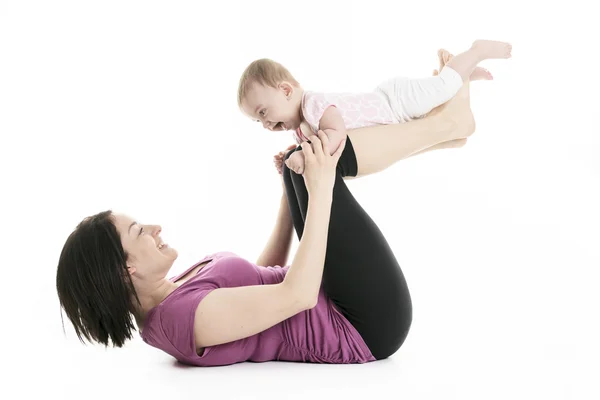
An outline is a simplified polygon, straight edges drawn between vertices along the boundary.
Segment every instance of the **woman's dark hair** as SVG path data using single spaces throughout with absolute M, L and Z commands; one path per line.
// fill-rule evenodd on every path
M 108 210 L 84 219 L 68 237 L 60 255 L 57 271 L 56 284 L 60 305 L 72 323 L 79 339 L 84 343 L 84 337 L 89 342 L 95 341 L 108 346 L 110 341 L 116 347 L 122 347 L 127 339 L 131 339 L 136 329 L 133 318 L 136 308 L 139 302 L 126 266 L 127 255 L 123 248 L 120 237 L 115 225 L 112 211 Z

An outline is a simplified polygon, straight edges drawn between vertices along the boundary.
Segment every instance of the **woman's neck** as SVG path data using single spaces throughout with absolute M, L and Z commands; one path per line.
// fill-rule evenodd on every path
M 133 284 L 141 304 L 135 314 L 136 323 L 140 329 L 143 329 L 144 322 L 149 311 L 160 304 L 168 296 L 182 284 L 194 276 L 205 266 L 211 261 L 209 260 L 196 266 L 188 271 L 185 275 L 180 277 L 177 281 L 171 281 L 165 277 L 153 279 L 132 277 Z
M 140 302 L 139 313 L 141 316 L 145 316 L 151 309 L 157 306 L 170 294 L 179 286 L 166 278 L 162 278 L 162 279 L 154 281 L 144 281 L 142 280 L 134 281 L 134 286 Z

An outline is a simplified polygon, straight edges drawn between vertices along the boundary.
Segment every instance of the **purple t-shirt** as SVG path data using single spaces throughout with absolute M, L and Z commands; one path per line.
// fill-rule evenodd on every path
M 141 336 L 146 343 L 164 351 L 183 363 L 200 366 L 219 366 L 247 361 L 258 362 L 278 360 L 323 363 L 364 363 L 376 360 L 359 334 L 321 289 L 316 307 L 299 313 L 288 319 L 258 334 L 232 342 L 205 348 L 201 356 L 197 355 L 194 334 L 194 324 L 195 312 L 200 301 L 213 290 L 219 288 L 278 283 L 282 281 L 289 267 L 266 267 L 258 266 L 230 252 L 219 252 L 208 256 L 171 280 L 176 280 L 187 273 L 197 265 L 210 260 L 199 272 L 181 285 L 158 305 L 148 313 Z

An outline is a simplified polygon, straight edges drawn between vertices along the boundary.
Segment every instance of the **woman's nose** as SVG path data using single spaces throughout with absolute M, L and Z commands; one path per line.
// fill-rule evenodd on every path
M 153 236 L 157 236 L 162 230 L 161 226 L 159 225 L 154 225 L 152 231 L 153 229 Z

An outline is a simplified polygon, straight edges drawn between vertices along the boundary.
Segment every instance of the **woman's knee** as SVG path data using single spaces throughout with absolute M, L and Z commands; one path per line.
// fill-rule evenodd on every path
M 344 149 L 340 158 L 338 162 L 337 168 L 340 173 L 342 177 L 356 177 L 358 173 L 358 166 L 357 157 L 354 148 L 353 144 L 349 136 L 346 139 L 346 143 Z
M 373 356 L 378 360 L 390 357 L 400 349 L 404 343 L 409 333 L 412 323 L 412 311 L 407 315 L 403 315 L 392 327 L 388 326 L 385 327 L 385 331 L 382 331 L 372 351 Z

